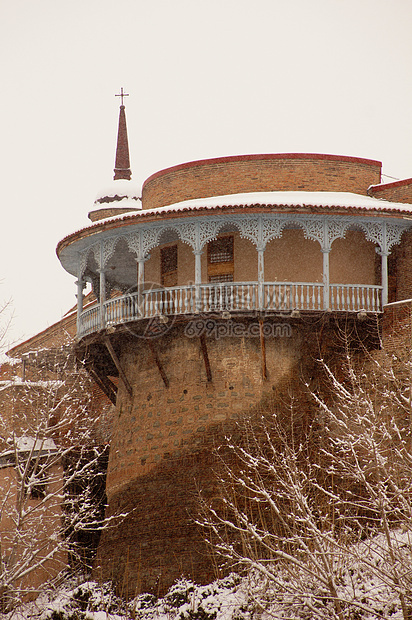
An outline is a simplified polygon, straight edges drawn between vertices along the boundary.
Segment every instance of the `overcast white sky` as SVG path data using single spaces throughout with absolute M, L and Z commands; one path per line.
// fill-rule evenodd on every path
M 122 85 L 131 96 L 125 99 L 133 180 L 139 183 L 161 168 L 196 159 L 249 153 L 318 152 L 364 157 L 383 161 L 383 173 L 399 179 L 412 176 L 412 0 L 12 0 L 0 0 L 0 89 L 1 260 L 0 265 L 0 300 L 12 299 L 14 318 L 10 338 L 23 340 L 58 320 L 75 302 L 74 278 L 65 273 L 54 253 L 58 240 L 89 223 L 87 216 L 98 190 L 112 181 L 119 101 L 115 96 Z

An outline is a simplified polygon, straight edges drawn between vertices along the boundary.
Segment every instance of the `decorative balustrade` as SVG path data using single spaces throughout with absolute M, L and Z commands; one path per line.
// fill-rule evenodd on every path
M 330 284 L 330 309 L 334 311 L 355 311 L 364 310 L 370 312 L 381 312 L 381 296 L 382 286 L 361 285 L 347 284 Z
M 324 306 L 323 301 L 323 285 L 318 283 L 299 283 L 278 282 L 274 283 L 266 283 L 264 286 L 264 300 L 265 302 L 264 309 L 273 310 L 285 311 L 297 309 L 298 310 L 322 310 Z
M 148 318 L 160 315 L 168 315 L 195 313 L 195 306 L 194 285 L 186 285 L 188 286 L 174 287 L 166 289 L 154 289 L 143 292 L 142 309 L 142 317 Z
M 97 305 L 82 311 L 78 323 L 78 339 L 105 327 L 163 315 L 179 315 L 199 313 L 250 311 L 275 311 L 284 312 L 296 310 L 321 311 L 325 309 L 323 284 L 303 282 L 274 282 L 270 283 L 246 282 L 234 283 L 224 282 L 146 290 L 139 296 L 137 292 L 108 300 L 101 306 Z M 382 308 L 382 286 L 350 284 L 331 284 L 329 288 L 329 309 L 333 311 L 358 312 L 362 310 L 368 312 L 380 312 Z
M 77 337 L 79 338 L 91 333 L 98 332 L 101 328 L 101 318 L 100 307 L 97 305 L 82 312 L 78 320 L 77 333 Z
M 199 287 L 199 300 L 197 306 L 200 312 L 233 311 L 247 311 L 256 310 L 258 306 L 258 285 L 256 282 L 234 283 L 227 283 L 219 283 L 201 284 Z

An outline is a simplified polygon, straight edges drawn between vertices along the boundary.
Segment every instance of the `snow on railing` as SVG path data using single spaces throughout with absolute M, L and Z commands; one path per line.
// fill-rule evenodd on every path
M 96 332 L 105 327 L 163 315 L 178 315 L 230 311 L 290 311 L 297 310 L 320 311 L 325 310 L 324 293 L 324 285 L 320 283 L 298 282 L 273 282 L 269 283 L 247 282 L 224 282 L 181 286 L 143 291 L 140 296 L 137 292 L 107 300 L 102 307 L 98 304 L 82 312 L 79 318 L 77 338 L 81 338 L 88 334 Z M 331 284 L 329 288 L 329 300 L 328 309 L 335 311 L 343 311 L 356 312 L 361 311 L 378 312 L 382 310 L 381 296 L 383 291 L 381 286 L 355 284 Z

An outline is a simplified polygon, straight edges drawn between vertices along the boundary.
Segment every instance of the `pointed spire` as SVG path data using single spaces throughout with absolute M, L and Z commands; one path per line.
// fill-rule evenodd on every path
M 131 179 L 131 172 L 130 165 L 128 141 L 126 121 L 125 108 L 123 102 L 123 98 L 129 94 L 123 94 L 123 86 L 119 95 L 114 96 L 121 96 L 121 102 L 119 116 L 119 120 L 117 142 L 116 155 L 114 173 L 114 180 L 124 179 L 129 180 Z

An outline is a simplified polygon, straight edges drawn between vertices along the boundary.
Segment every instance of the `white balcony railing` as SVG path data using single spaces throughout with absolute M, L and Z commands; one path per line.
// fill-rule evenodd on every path
M 232 311 L 290 311 L 294 310 L 321 311 L 325 309 L 323 284 L 303 282 L 273 282 L 260 285 L 256 282 L 230 282 L 180 286 L 163 289 L 144 290 L 139 300 L 137 292 L 108 300 L 101 306 L 97 305 L 83 311 L 78 319 L 78 338 L 96 332 L 105 327 L 157 316 Z M 331 284 L 329 288 L 329 299 L 328 308 L 333 311 L 358 312 L 362 310 L 369 312 L 380 312 L 382 308 L 381 300 L 382 286 L 351 284 Z
M 330 309 L 336 311 L 354 311 L 365 310 L 371 312 L 380 312 L 382 308 L 381 299 L 382 286 L 377 286 L 332 284 L 330 287 Z

